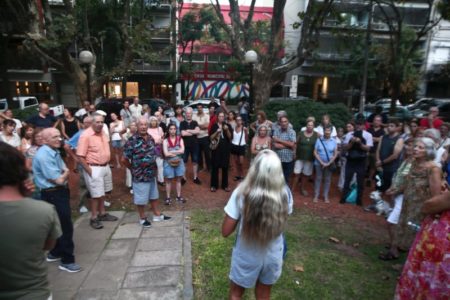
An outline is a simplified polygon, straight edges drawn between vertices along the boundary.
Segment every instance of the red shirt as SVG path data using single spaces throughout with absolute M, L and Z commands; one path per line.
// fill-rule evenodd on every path
M 439 118 L 435 118 L 433 121 L 433 128 L 438 129 L 440 129 L 440 127 L 443 123 L 443 121 Z M 428 118 L 422 118 L 420 121 L 420 127 L 429 128 L 430 128 Z
M 208 128 L 208 133 L 211 134 L 211 129 L 213 125 L 217 122 L 217 117 L 215 114 L 212 116 L 210 116 L 210 120 Z

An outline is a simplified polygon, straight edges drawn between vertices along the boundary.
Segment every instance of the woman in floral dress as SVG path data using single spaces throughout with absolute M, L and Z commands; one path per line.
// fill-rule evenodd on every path
M 424 299 L 430 299 L 439 300 L 450 299 L 450 192 L 448 191 L 426 201 L 423 205 L 421 212 L 428 215 L 421 224 L 420 229 L 412 246 L 410 251 L 401 276 L 398 283 L 395 295 L 395 300 Z
M 442 175 L 440 170 L 433 161 L 436 152 L 434 146 L 434 142 L 428 138 L 419 138 L 414 141 L 413 156 L 414 160 L 411 166 L 410 172 L 407 176 L 403 190 L 404 198 L 398 224 L 395 231 L 395 237 L 390 250 L 384 258 L 386 260 L 398 258 L 398 246 L 402 249 L 408 249 L 415 237 L 416 233 L 415 229 L 407 223 L 420 224 L 423 220 L 425 216 L 421 211 L 423 203 L 428 199 L 439 194 L 441 190 Z

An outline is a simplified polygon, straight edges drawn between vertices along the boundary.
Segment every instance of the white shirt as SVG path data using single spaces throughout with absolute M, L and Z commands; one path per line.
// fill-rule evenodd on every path
M 373 139 L 372 135 L 368 132 L 364 130 L 362 132 L 362 136 L 366 141 L 366 146 L 373 147 Z M 354 131 L 346 134 L 344 140 L 343 144 L 348 144 L 351 138 L 353 138 L 354 134 Z
M 19 136 L 15 133 L 10 137 L 7 138 L 3 133 L 0 133 L 0 140 L 8 144 L 13 147 L 17 147 L 21 146 L 21 140 Z
M 87 114 L 87 112 L 85 108 L 82 108 L 80 109 L 76 112 L 74 116 L 78 118 L 82 117 L 83 115 Z
M 131 111 L 132 117 L 136 120 L 138 120 L 142 115 L 142 105 L 138 104 L 137 107 L 135 104 L 131 104 L 129 107 L 130 113 Z
M 114 128 L 112 132 L 111 130 L 111 140 L 115 141 L 116 140 L 120 140 L 122 139 L 120 133 L 121 132 L 122 132 L 124 128 L 123 125 L 123 121 L 119 120 L 118 123 L 119 124 L 115 127 Z
M 447 150 L 443 147 L 439 147 L 436 151 L 436 155 L 434 161 L 439 168 L 442 168 L 442 157 L 446 151 Z

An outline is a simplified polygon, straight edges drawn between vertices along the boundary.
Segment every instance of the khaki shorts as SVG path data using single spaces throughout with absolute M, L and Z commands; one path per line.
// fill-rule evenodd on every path
M 313 172 L 313 162 L 311 161 L 300 160 L 296 160 L 295 163 L 294 170 L 294 174 L 303 174 L 306 176 L 311 176 Z
M 105 196 L 106 193 L 112 191 L 113 187 L 111 170 L 108 164 L 107 166 L 90 166 L 92 173 L 92 177 L 85 171 L 83 171 L 84 176 L 86 185 L 92 198 L 99 198 Z

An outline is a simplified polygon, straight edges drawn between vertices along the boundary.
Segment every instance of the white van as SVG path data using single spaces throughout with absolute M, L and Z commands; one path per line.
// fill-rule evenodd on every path
M 39 103 L 36 97 L 32 96 L 21 96 L 17 97 L 13 97 L 14 104 L 13 107 L 9 107 L 8 104 L 7 99 L 3 98 L 4 99 L 0 99 L 0 112 L 4 112 L 5 111 L 9 108 L 13 109 L 18 108 L 22 110 L 27 108 L 32 107 L 38 108 L 39 104 Z

